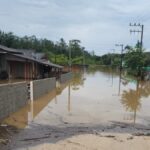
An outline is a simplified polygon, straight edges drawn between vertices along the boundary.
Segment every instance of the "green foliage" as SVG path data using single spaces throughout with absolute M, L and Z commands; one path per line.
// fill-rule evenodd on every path
M 145 54 L 145 60 L 144 65 L 145 67 L 150 66 L 150 53 L 148 52 L 146 53 Z
M 79 40 L 73 39 L 75 40 L 70 40 L 69 43 L 69 50 L 71 50 L 71 54 L 72 58 L 76 58 L 75 57 L 83 55 L 83 50 L 81 46 L 80 45 L 81 41 Z
M 75 64 L 82 64 L 83 62 L 83 56 L 79 56 L 77 57 L 72 59 L 72 63 Z
M 59 54 L 61 55 L 57 55 L 56 54 L 55 63 L 64 65 L 68 64 L 68 57 L 67 57 L 63 54 Z
M 140 76 L 141 75 L 142 67 L 144 66 L 145 58 L 144 50 L 140 50 L 142 49 L 140 48 L 136 46 L 137 47 L 131 48 L 133 47 L 129 47 L 129 48 L 125 50 L 127 51 L 125 57 L 125 65 L 128 70 L 128 72 L 134 75 Z
M 53 41 L 46 39 L 39 39 L 35 36 L 29 36 L 19 37 L 15 35 L 11 32 L 7 33 L 0 31 L 0 44 L 9 47 L 19 49 L 32 49 L 37 51 L 35 52 L 44 52 L 47 56 L 48 59 L 54 63 L 63 64 L 68 64 L 69 56 L 69 50 L 71 51 L 72 63 L 73 64 L 83 64 L 83 57 L 85 61 L 85 64 L 95 63 L 95 59 L 89 52 L 85 50 L 85 48 L 81 46 L 81 41 L 76 39 L 70 40 L 68 44 L 67 44 L 63 38 L 62 38 L 58 41 L 54 43 Z
M 112 61 L 112 66 L 117 67 L 118 66 L 119 68 L 120 64 L 120 58 L 121 60 L 120 55 L 115 55 Z
M 96 58 L 96 62 L 99 62 L 100 65 L 108 66 L 119 67 L 120 65 L 120 54 L 111 54 L 109 53 L 104 55 L 100 57 L 98 57 Z
M 111 65 L 112 55 L 110 54 L 105 54 L 107 55 L 103 55 L 101 58 L 102 63 L 103 61 L 103 64 L 107 65 Z

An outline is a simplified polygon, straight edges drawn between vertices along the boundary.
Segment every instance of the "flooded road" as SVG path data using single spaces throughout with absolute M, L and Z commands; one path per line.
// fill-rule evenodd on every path
M 51 113 L 54 113 L 62 117 L 63 121 L 74 124 L 87 124 L 85 123 L 91 124 L 108 123 L 112 121 L 116 121 L 134 124 L 134 123 L 148 125 L 150 124 L 149 118 L 150 114 L 149 108 L 150 108 L 150 82 L 141 82 L 134 79 L 126 78 L 122 76 L 121 79 L 117 73 L 112 74 L 111 70 L 99 70 L 94 72 L 90 71 L 83 73 L 85 74 L 76 73 L 72 82 L 68 84 L 61 94 L 56 96 L 55 101 L 49 104 L 50 109 Z M 51 121 L 55 124 L 57 122 Z
M 107 132 L 132 134 L 138 133 L 142 130 L 143 135 L 149 131 L 150 119 L 150 82 L 146 81 L 144 82 L 140 81 L 121 75 L 115 71 L 108 69 L 102 68 L 104 69 L 92 70 L 88 70 L 80 72 L 76 71 L 74 74 L 72 81 L 63 85 L 58 85 L 57 89 L 51 92 L 39 99 L 29 103 L 29 104 L 3 121 L 3 124 L 7 124 L 23 130 L 13 136 L 11 144 L 9 144 L 8 149 L 37 149 L 41 149 L 41 145 L 48 143 L 56 143 L 59 141 L 66 139 L 75 135 L 85 134 L 92 134 L 95 132 Z

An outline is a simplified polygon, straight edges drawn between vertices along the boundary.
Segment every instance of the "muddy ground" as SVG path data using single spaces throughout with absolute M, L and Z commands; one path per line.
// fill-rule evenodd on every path
M 62 149 L 71 150 L 78 149 L 76 150 L 84 149 L 89 149 L 93 150 L 104 149 L 104 150 L 111 149 L 119 150 L 120 149 L 143 150 L 150 150 L 150 128 L 139 124 L 134 126 L 133 125 L 119 122 L 112 122 L 108 125 L 102 124 L 104 125 L 98 125 L 93 126 L 85 124 L 79 124 L 75 125 L 64 122 L 60 125 L 56 126 L 52 126 L 41 124 L 37 124 L 36 122 L 32 122 L 28 127 L 21 131 L 9 126 L 5 126 L 1 127 L 2 131 L 8 134 L 1 134 L 1 149 L 4 150 L 42 150 L 53 149 L 58 150 Z

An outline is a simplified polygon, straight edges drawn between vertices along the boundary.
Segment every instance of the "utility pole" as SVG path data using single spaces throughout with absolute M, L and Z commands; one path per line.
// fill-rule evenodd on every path
M 115 44 L 116 47 L 121 47 L 121 51 L 120 62 L 120 73 L 122 70 L 122 68 L 123 56 L 124 45 L 122 44 Z
M 115 49 L 111 49 L 112 52 L 111 57 L 111 67 L 113 62 L 113 57 L 112 56 L 114 55 Z
M 85 67 L 85 56 L 84 47 L 83 50 L 83 67 Z
M 114 57 L 113 56 L 115 52 L 115 49 L 112 49 L 111 62 L 112 75 L 112 87 L 113 85 L 113 66 L 114 58 L 113 60 Z
M 122 76 L 121 78 L 122 72 L 122 67 L 123 55 L 124 45 L 122 44 L 115 44 L 116 47 L 121 47 L 121 51 L 120 62 L 120 69 L 119 82 L 118 95 L 120 95 L 121 84 L 121 80 Z
M 56 63 L 56 52 L 55 54 L 55 65 Z
M 133 23 L 135 24 L 131 24 L 130 22 L 129 26 L 132 27 L 137 27 L 141 28 L 137 30 L 138 29 L 134 30 L 136 29 L 132 30 L 130 30 L 130 33 L 140 33 L 141 34 L 140 45 L 140 49 L 142 53 L 143 45 L 143 35 L 144 29 L 144 25 L 139 23 L 140 24 Z M 141 72 L 141 68 L 139 68 L 140 77 L 141 76 L 142 76 Z
M 130 30 L 130 33 L 140 33 L 141 35 L 140 44 L 140 48 L 142 52 L 143 44 L 143 37 L 144 29 L 144 25 L 139 23 L 140 24 L 133 23 L 135 24 L 131 24 L 130 22 L 129 26 L 132 27 L 139 27 L 140 29 L 141 30 L 137 29 L 139 30 L 135 29 L 137 30 L 133 29 L 135 30 Z
M 71 48 L 69 48 L 69 70 L 71 73 L 71 63 L 72 65 L 71 58 Z
M 70 91 L 71 86 L 69 82 L 68 89 L 68 112 L 72 111 L 71 110 L 71 89 Z

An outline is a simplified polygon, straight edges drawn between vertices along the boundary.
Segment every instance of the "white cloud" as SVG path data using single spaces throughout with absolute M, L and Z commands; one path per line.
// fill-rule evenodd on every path
M 110 49 L 114 48 L 114 44 L 120 42 L 118 43 L 132 44 L 136 42 L 138 36 L 129 36 L 129 22 L 142 21 L 145 25 L 145 30 L 147 31 L 144 35 L 144 43 L 145 47 L 150 47 L 149 38 L 150 28 L 149 30 L 150 16 L 150 10 L 149 8 L 150 4 L 150 0 L 135 0 L 137 1 L 126 0 L 122 1 L 118 0 L 107 0 L 103 1 L 95 0 L 35 0 L 0 0 L 0 29 L 7 31 L 11 31 L 21 36 L 34 34 L 39 37 L 47 38 L 53 40 L 59 40 L 59 38 L 63 37 L 67 40 L 74 38 L 80 39 L 84 45 L 88 50 L 94 50 L 98 54 L 102 54 L 109 51 Z
M 44 7 L 48 5 L 49 3 L 49 1 L 47 0 L 18 0 L 18 2 L 20 2 L 24 4 L 31 5 L 37 7 L 37 6 L 42 7 Z

